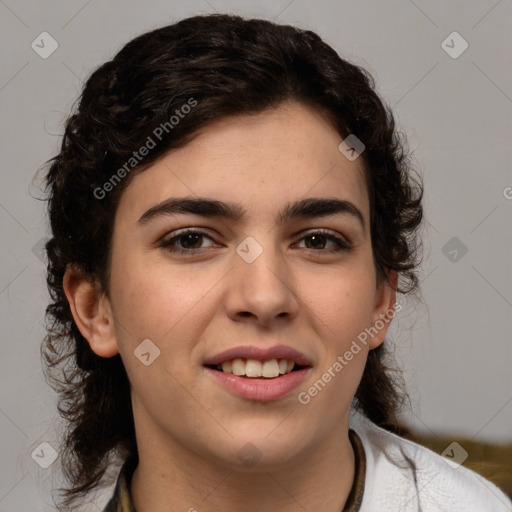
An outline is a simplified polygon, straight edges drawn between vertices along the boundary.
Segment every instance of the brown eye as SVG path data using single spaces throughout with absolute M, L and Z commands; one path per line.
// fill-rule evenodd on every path
M 188 233 L 190 234 L 181 235 L 176 238 L 181 242 L 182 247 L 188 249 L 193 249 L 197 248 L 198 242 L 202 241 L 202 235 L 201 235 L 197 233 Z M 201 245 L 200 243 L 199 246 Z
M 326 241 L 326 237 L 322 235 L 310 235 L 306 237 L 305 238 L 306 242 L 308 239 L 311 243 L 312 247 L 308 247 L 307 241 L 306 244 L 307 248 L 316 249 L 323 249 L 325 245 Z
M 185 230 L 171 237 L 166 237 L 162 239 L 159 245 L 169 251 L 179 253 L 189 253 L 200 252 L 204 249 L 211 247 L 213 243 L 207 246 L 203 245 L 206 239 L 213 242 L 210 236 L 206 233 L 201 231 L 188 229 L 190 230 Z
M 348 251 L 352 249 L 351 245 L 340 237 L 329 232 L 317 231 L 305 235 L 302 239 L 305 241 L 305 248 L 310 250 L 324 252 Z M 328 243 L 334 244 L 329 248 L 325 248 Z

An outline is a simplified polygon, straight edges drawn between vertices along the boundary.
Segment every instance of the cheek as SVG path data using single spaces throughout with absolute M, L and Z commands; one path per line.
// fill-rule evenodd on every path
M 170 270 L 170 266 L 141 264 L 132 264 L 128 273 L 125 266 L 119 265 L 112 277 L 112 295 L 115 299 L 112 304 L 117 339 L 121 356 L 134 392 L 143 397 L 143 402 L 157 411 L 161 406 L 161 397 L 166 397 L 166 403 L 172 408 L 180 408 L 183 398 L 183 389 L 180 383 L 185 382 L 190 371 L 196 343 L 209 320 L 207 291 L 213 284 L 199 287 L 190 274 Z M 142 354 L 150 353 L 145 361 L 149 363 L 146 367 Z
M 198 282 L 197 273 L 180 265 L 171 264 L 159 252 L 130 249 L 127 243 L 119 243 L 113 247 L 112 261 L 111 286 L 114 311 L 118 320 L 130 327 L 133 335 L 150 337 L 150 334 L 159 338 L 182 320 L 190 310 L 200 303 L 206 292 L 211 286 L 208 281 L 209 276 L 203 273 L 208 279 Z
M 341 413 L 348 408 L 355 394 L 365 368 L 369 347 L 359 336 L 371 325 L 375 290 L 375 285 L 372 272 L 367 268 L 357 273 L 355 269 L 349 273 L 331 274 L 327 279 L 317 280 L 316 292 L 310 297 L 309 305 L 317 322 L 317 330 L 321 333 L 322 347 L 318 370 L 314 381 L 300 391 L 298 402 L 308 408 L 312 415 L 326 418 L 326 424 L 329 425 L 338 420 Z
M 302 281 L 301 289 L 303 290 L 302 297 L 307 306 L 313 313 L 327 338 L 331 340 L 331 345 L 340 350 L 363 330 L 371 324 L 374 305 L 375 291 L 375 283 L 372 271 L 366 267 L 358 268 L 354 266 L 349 269 L 342 269 L 338 272 L 334 271 Z
M 119 349 L 127 366 L 138 365 L 134 357 L 134 351 L 144 339 L 150 339 L 160 351 L 159 364 L 179 374 L 185 371 L 187 364 L 194 356 L 194 348 L 197 342 L 216 309 L 212 305 L 214 294 L 209 292 L 219 280 L 219 276 L 211 272 L 186 271 L 183 267 L 170 265 L 164 261 L 150 263 L 141 255 L 121 258 L 117 259 L 111 275 L 111 288 L 112 306 Z

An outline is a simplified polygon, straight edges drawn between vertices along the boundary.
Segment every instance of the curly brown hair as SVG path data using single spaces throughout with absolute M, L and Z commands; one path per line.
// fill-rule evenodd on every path
M 59 395 L 58 412 L 69 423 L 60 450 L 63 473 L 72 486 L 64 490 L 59 510 L 74 510 L 78 501 L 99 485 L 115 454 L 124 459 L 137 454 L 129 381 L 119 354 L 107 359 L 95 354 L 75 324 L 63 288 L 63 278 L 67 265 L 74 265 L 109 293 L 110 252 L 114 217 L 119 199 L 131 178 L 170 150 L 185 145 L 208 123 L 230 115 L 258 113 L 289 100 L 299 101 L 322 113 L 343 138 L 353 133 L 366 145 L 363 155 L 370 205 L 371 239 L 378 279 L 386 279 L 391 271 L 398 272 L 397 292 L 408 293 L 418 289 L 419 239 L 417 232 L 422 218 L 422 183 L 405 151 L 405 140 L 395 127 L 393 115 L 376 94 L 372 77 L 363 69 L 344 60 L 315 33 L 267 21 L 218 14 L 188 18 L 174 24 L 141 35 L 124 46 L 114 58 L 97 69 L 86 82 L 76 111 L 68 118 L 59 154 L 47 163 L 48 212 L 53 236 L 46 245 L 48 259 L 47 280 L 51 301 L 46 312 L 48 333 L 41 348 L 47 379 Z M 386 364 L 387 351 L 383 344 L 370 352 L 354 403 L 372 422 L 397 433 L 397 414 L 406 397 L 400 372 Z M 134 154 L 160 126 L 166 126 L 156 147 L 107 191 L 106 185 Z M 192 97 L 196 102 L 194 108 L 175 125 L 168 122 Z

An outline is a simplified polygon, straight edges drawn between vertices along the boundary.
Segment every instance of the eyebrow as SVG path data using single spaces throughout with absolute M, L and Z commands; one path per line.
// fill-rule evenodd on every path
M 237 221 L 244 217 L 245 211 L 241 205 L 229 202 L 224 202 L 212 199 L 201 198 L 170 198 L 146 211 L 138 220 L 138 224 L 144 225 L 159 217 L 179 213 L 185 213 L 198 215 L 206 217 L 221 218 Z M 279 225 L 297 218 L 314 218 L 338 214 L 348 214 L 356 218 L 365 230 L 364 218 L 360 210 L 350 201 L 331 198 L 308 198 L 287 204 L 277 216 L 276 220 Z

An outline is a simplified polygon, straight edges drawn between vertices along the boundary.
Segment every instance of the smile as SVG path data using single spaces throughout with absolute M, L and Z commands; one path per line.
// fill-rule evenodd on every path
M 210 366 L 213 370 L 221 371 L 225 373 L 248 378 L 259 378 L 261 377 L 269 379 L 275 378 L 304 368 L 291 360 L 283 359 L 270 359 L 263 362 L 255 359 L 245 359 L 237 358 L 230 361 L 226 361 L 220 364 Z
M 310 361 L 305 355 L 292 348 L 280 345 L 265 349 L 255 346 L 244 346 L 227 350 L 205 361 L 203 366 L 207 374 L 222 388 L 229 393 L 245 400 L 264 401 L 278 400 L 286 396 L 303 382 L 312 369 Z

